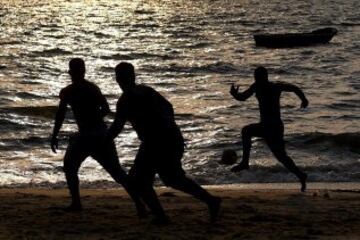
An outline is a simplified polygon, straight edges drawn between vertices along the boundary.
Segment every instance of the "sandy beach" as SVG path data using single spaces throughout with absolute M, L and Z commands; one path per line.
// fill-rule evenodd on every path
M 161 187 L 156 189 L 172 223 L 165 226 L 155 226 L 150 223 L 151 217 L 144 219 L 138 219 L 135 215 L 135 211 L 129 197 L 120 189 L 86 189 L 81 191 L 84 207 L 84 211 L 80 213 L 65 213 L 59 209 L 70 201 L 66 189 L 0 189 L 0 239 L 348 239 L 360 239 L 360 194 L 358 190 L 336 189 L 311 189 L 302 194 L 291 185 L 283 190 L 272 187 L 261 186 L 253 189 L 239 185 L 228 185 L 207 187 L 214 194 L 223 197 L 222 211 L 218 222 L 214 224 L 209 224 L 207 208 L 199 201 L 181 193 L 170 189 Z

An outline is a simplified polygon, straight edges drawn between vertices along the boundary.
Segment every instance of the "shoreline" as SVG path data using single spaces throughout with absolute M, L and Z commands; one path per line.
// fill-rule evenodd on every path
M 157 187 L 156 191 L 163 206 L 170 219 L 171 223 L 165 226 L 158 226 L 151 224 L 151 217 L 144 219 L 137 219 L 132 201 L 123 189 L 82 189 L 81 194 L 84 210 L 79 213 L 64 213 L 60 208 L 66 206 L 70 201 L 67 189 L 14 188 L 0 189 L 0 239 L 81 239 L 110 239 L 249 239 L 338 239 L 351 240 L 360 239 L 360 192 L 355 189 L 344 188 L 336 184 L 327 188 L 315 188 L 315 185 L 309 184 L 310 189 L 304 193 L 299 192 L 296 183 L 288 185 L 289 189 L 284 189 L 282 185 L 276 185 L 277 188 L 269 188 L 261 184 L 262 189 L 250 189 L 248 185 L 233 185 L 205 186 L 209 192 L 223 199 L 220 216 L 216 224 L 210 224 L 208 212 L 206 205 L 188 195 L 166 187 Z
M 210 189 L 216 189 L 220 188 L 225 189 L 248 190 L 296 190 L 300 188 L 300 184 L 297 182 L 278 182 L 274 183 L 239 183 L 217 184 L 213 184 L 209 185 L 205 184 L 200 186 Z M 307 190 L 342 190 L 355 191 L 360 190 L 360 182 L 307 182 Z M 62 182 L 60 183 L 49 183 L 15 184 L 6 185 L 0 186 L 0 190 L 5 189 L 48 189 L 53 190 L 66 188 L 66 182 Z M 104 189 L 111 190 L 122 189 L 122 186 L 113 181 L 103 182 L 98 183 L 86 182 L 82 181 L 84 182 L 80 182 L 80 189 Z M 156 185 L 155 188 L 166 188 L 166 186 L 162 185 Z
M 239 190 L 280 190 L 278 191 L 285 190 L 296 190 L 300 189 L 300 184 L 296 182 L 291 182 L 289 183 L 255 183 L 231 184 L 209 185 L 205 185 L 203 186 L 210 189 L 213 188 L 222 188 L 226 189 L 229 188 Z M 307 190 L 344 190 L 355 191 L 360 190 L 360 182 L 307 182 Z

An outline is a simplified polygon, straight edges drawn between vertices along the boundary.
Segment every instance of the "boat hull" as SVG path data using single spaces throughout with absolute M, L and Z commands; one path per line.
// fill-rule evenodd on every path
M 320 29 L 312 32 L 306 33 L 300 33 L 278 34 L 255 34 L 254 39 L 257 46 L 262 46 L 272 48 L 284 48 L 288 47 L 307 46 L 328 43 L 337 32 L 336 28 L 327 28 L 325 29 Z

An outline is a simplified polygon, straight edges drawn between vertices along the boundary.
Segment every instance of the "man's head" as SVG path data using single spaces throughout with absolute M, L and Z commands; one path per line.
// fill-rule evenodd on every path
M 78 80 L 83 80 L 85 75 L 85 65 L 84 61 L 80 58 L 74 58 L 70 60 L 69 65 L 69 69 L 68 73 L 69 73 L 73 82 L 80 81 Z
M 132 87 L 135 86 L 135 73 L 134 66 L 130 63 L 124 62 L 122 62 L 116 66 L 115 70 L 116 76 L 116 80 L 123 91 L 127 91 L 128 90 Z
M 254 76 L 256 84 L 262 85 L 263 84 L 267 83 L 268 81 L 268 76 L 267 69 L 264 67 L 260 66 L 255 69 Z

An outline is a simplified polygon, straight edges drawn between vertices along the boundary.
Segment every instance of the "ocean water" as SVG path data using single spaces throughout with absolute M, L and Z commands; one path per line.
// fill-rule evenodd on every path
M 63 186 L 62 159 L 69 135 L 77 130 L 70 113 L 63 127 L 60 137 L 60 152 L 54 155 L 48 147 L 59 91 L 70 82 L 67 72 L 68 61 L 74 57 L 82 57 L 87 63 L 87 79 L 99 85 L 114 111 L 116 102 L 121 92 L 114 80 L 114 66 L 121 61 L 129 61 L 136 66 L 138 82 L 147 84 L 159 91 L 172 102 L 176 112 L 177 121 L 182 130 L 188 145 L 182 164 L 189 175 L 201 184 L 283 182 L 293 182 L 297 179 L 276 161 L 261 139 L 254 139 L 249 171 L 236 174 L 229 172 L 230 167 L 218 164 L 223 149 L 235 149 L 241 158 L 241 130 L 243 126 L 260 121 L 257 104 L 254 97 L 245 102 L 237 102 L 228 94 L 231 83 L 237 83 L 242 91 L 253 82 L 253 71 L 260 64 L 268 68 L 271 80 L 295 84 L 302 88 L 310 102 L 309 109 L 300 110 L 300 101 L 294 94 L 284 93 L 281 102 L 288 153 L 300 167 L 309 174 L 309 181 L 326 182 L 360 182 L 360 31 L 360 2 L 356 0 L 306 0 L 272 1 L 248 0 L 218 1 L 214 0 L 182 1 L 158 0 L 89 0 L 79 1 L 1 0 L 0 9 L 0 186 Z M 329 44 L 303 48 L 283 49 L 270 49 L 255 47 L 252 34 L 261 32 L 289 32 L 310 31 L 322 27 L 336 27 L 339 31 Z M 115 186 L 106 172 L 90 157 L 81 168 L 80 177 L 84 186 Z M 131 127 L 127 126 L 124 132 L 116 139 L 120 161 L 125 168 L 130 168 L 139 143 Z M 110 124 L 112 120 L 111 116 L 106 120 Z

